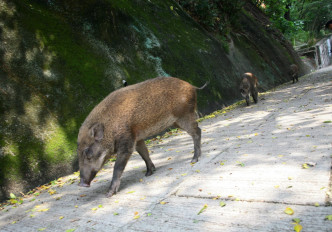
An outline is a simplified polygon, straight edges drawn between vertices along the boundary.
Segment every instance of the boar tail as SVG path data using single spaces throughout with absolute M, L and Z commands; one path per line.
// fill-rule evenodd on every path
M 196 87 L 196 89 L 201 90 L 205 88 L 209 83 L 209 81 L 208 81 L 201 87 Z

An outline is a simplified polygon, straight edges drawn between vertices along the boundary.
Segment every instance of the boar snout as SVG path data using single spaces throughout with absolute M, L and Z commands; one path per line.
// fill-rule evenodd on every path
M 79 186 L 84 187 L 90 187 L 91 181 L 93 180 L 97 173 L 98 172 L 93 170 L 89 172 L 88 173 L 85 169 L 85 173 L 84 170 L 81 170 L 80 173 L 80 181 Z

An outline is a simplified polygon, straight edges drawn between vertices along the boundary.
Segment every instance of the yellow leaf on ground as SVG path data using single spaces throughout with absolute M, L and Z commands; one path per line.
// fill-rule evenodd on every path
M 293 215 L 294 214 L 294 210 L 292 208 L 288 207 L 284 210 L 285 213 L 289 215 Z
M 302 230 L 302 226 L 300 224 L 296 224 L 294 227 L 294 231 L 299 232 Z
M 97 209 L 98 208 L 93 208 L 90 210 L 96 211 Z
M 56 193 L 56 190 L 53 190 L 51 189 L 47 192 L 51 195 L 52 195 Z
M 135 217 L 134 215 L 134 219 L 136 219 L 140 218 L 140 215 L 136 215 Z
M 60 220 L 64 218 L 64 216 L 60 216 L 59 218 Z
M 163 205 L 167 204 L 167 202 L 161 201 L 160 204 Z
M 37 210 L 39 212 L 45 212 L 49 210 L 48 208 L 46 208 Z
M 201 214 L 201 213 L 207 209 L 208 205 L 206 203 L 200 211 L 199 211 L 197 215 Z

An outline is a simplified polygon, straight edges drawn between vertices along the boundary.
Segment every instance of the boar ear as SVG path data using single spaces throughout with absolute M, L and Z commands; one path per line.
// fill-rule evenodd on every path
M 90 136 L 94 138 L 98 142 L 102 140 L 104 136 L 104 128 L 103 124 L 99 123 L 95 124 L 90 128 Z

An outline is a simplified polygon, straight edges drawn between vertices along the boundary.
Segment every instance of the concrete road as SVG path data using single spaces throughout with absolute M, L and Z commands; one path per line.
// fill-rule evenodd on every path
M 197 164 L 189 164 L 193 154 L 193 144 L 191 138 L 185 133 L 180 133 L 150 145 L 151 157 L 157 169 L 153 176 L 145 177 L 145 165 L 137 153 L 133 155 L 122 177 L 120 192 L 111 198 L 105 198 L 105 194 L 110 184 L 114 163 L 108 164 L 98 175 L 90 188 L 81 188 L 77 186 L 78 180 L 76 175 L 64 177 L 52 186 L 46 186 L 35 194 L 23 199 L 23 204 L 16 207 L 6 206 L 0 213 L 0 231 L 148 231 L 294 231 L 295 226 L 303 231 L 332 231 L 332 221 L 326 219 L 327 215 L 332 215 L 331 187 L 332 134 L 332 66 L 301 78 L 297 84 L 288 83 L 272 91 L 260 95 L 258 103 L 247 107 L 243 104 L 228 112 L 205 120 L 199 124 L 202 130 L 202 156 Z M 292 220 L 298 218 L 297 224 Z M 290 214 L 284 213 L 287 208 Z

